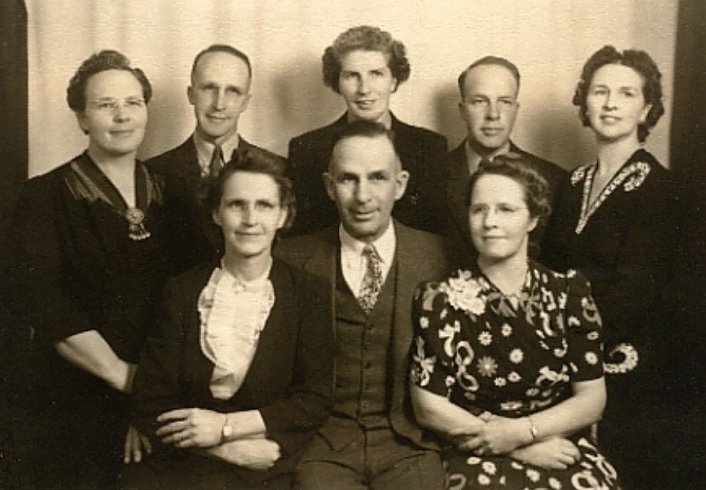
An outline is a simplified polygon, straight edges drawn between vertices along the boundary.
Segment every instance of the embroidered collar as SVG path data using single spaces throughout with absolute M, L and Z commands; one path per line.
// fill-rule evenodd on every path
M 581 234 L 587 225 L 590 218 L 600 207 L 607 199 L 607 198 L 621 186 L 624 192 L 631 192 L 638 188 L 643 184 L 651 169 L 648 163 L 641 161 L 637 161 L 628 164 L 619 171 L 601 191 L 598 197 L 589 205 L 590 195 L 596 170 L 597 170 L 597 164 L 577 168 L 571 175 L 571 185 L 576 186 L 583 180 L 582 200 L 580 214 L 575 230 L 576 235 Z

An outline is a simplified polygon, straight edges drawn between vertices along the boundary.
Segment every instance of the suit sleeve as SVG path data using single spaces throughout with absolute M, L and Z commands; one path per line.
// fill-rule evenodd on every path
M 136 374 L 133 391 L 133 421 L 140 431 L 155 439 L 155 431 L 161 426 L 156 421 L 157 416 L 166 411 L 186 406 L 181 395 L 180 377 L 182 366 L 182 355 L 185 338 L 185 309 L 189 303 L 182 293 L 184 289 L 177 279 L 172 279 L 166 285 L 159 311 L 157 327 L 147 340 Z
M 277 442 L 285 453 L 292 455 L 297 453 L 309 440 L 329 415 L 333 402 L 333 365 L 334 347 L 331 302 L 328 286 L 324 280 L 307 274 L 301 274 L 296 283 L 299 307 L 297 350 L 294 375 L 286 397 L 259 409 L 267 428 L 267 437 Z
M 317 167 L 316 155 L 306 139 L 300 137 L 291 139 L 288 150 L 289 176 L 293 183 L 296 202 L 296 209 L 297 213 L 291 231 L 295 235 L 307 233 L 316 229 L 312 221 L 316 215 L 317 197 L 323 192 L 315 187 L 318 185 L 323 187 L 323 183 L 321 173 Z

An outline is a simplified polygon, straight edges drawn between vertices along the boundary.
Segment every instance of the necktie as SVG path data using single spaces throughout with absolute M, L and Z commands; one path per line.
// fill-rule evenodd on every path
M 223 159 L 223 153 L 222 149 L 220 145 L 215 145 L 209 167 L 209 177 L 217 177 L 220 171 L 221 167 L 221 163 Z
M 360 305 L 368 314 L 374 307 L 382 286 L 382 268 L 381 266 L 382 260 L 375 248 L 372 244 L 367 244 L 363 251 L 363 255 L 366 259 L 366 269 L 361 283 L 360 292 L 358 299 Z

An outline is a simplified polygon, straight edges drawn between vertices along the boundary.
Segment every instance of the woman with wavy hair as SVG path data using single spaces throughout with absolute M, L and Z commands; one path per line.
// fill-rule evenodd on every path
M 601 344 L 601 322 L 587 279 L 579 272 L 556 273 L 528 258 L 529 233 L 549 214 L 548 183 L 518 156 L 508 154 L 483 164 L 469 182 L 469 221 L 472 241 L 479 255 L 471 269 L 459 271 L 444 281 L 421 283 L 414 298 L 413 318 L 416 334 L 412 354 L 413 403 L 418 422 L 451 443 L 443 453 L 448 473 L 447 488 L 456 490 L 476 488 L 561 489 L 618 488 L 616 472 L 603 457 L 590 434 L 590 426 L 600 419 L 606 400 Z
M 660 288 L 666 282 L 669 262 L 673 252 L 672 241 L 675 234 L 674 199 L 675 192 L 669 173 L 643 146 L 648 134 L 663 114 L 661 75 L 656 64 L 646 52 L 637 50 L 618 51 L 613 46 L 605 46 L 592 55 L 585 64 L 573 98 L 583 124 L 594 132 L 598 159 L 592 164 L 578 167 L 573 172 L 546 235 L 544 257 L 547 263 L 558 270 L 573 268 L 581 270 L 591 282 L 604 325 L 608 402 L 604 419 L 599 425 L 599 441 L 620 472 L 623 484 L 628 488 L 649 488 L 654 482 L 644 464 L 654 458 L 652 451 L 664 442 L 652 430 L 651 411 L 655 402 L 665 396 L 656 367 L 657 357 L 653 331 Z

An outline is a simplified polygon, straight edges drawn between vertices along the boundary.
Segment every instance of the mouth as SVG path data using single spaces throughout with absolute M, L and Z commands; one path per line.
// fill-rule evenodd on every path
M 230 118 L 226 116 L 212 115 L 206 115 L 206 118 L 211 121 L 217 123 L 222 123 L 228 121 Z
M 601 121 L 608 124 L 612 124 L 616 123 L 620 121 L 620 118 L 616 116 L 608 115 L 604 115 L 600 117 Z
M 356 100 L 355 103 L 356 106 L 361 109 L 369 109 L 373 107 L 375 103 L 375 100 L 369 100 L 365 99 L 367 100 Z
M 489 127 L 484 127 L 480 129 L 482 133 L 487 136 L 495 136 L 499 134 L 503 131 L 503 128 Z
M 127 137 L 132 135 L 135 131 L 136 130 L 130 129 L 123 129 L 119 130 L 114 130 L 110 131 L 111 136 L 116 137 Z
M 350 212 L 356 221 L 367 221 L 371 220 L 374 216 L 376 211 L 374 210 L 363 210 L 365 211 L 358 210 L 354 210 Z

